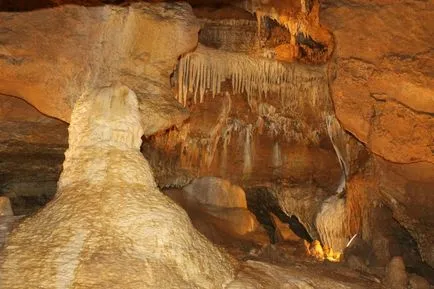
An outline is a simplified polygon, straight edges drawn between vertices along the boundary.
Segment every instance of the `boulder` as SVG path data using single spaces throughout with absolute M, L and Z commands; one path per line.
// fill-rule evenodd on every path
M 203 178 L 196 179 L 190 184 L 183 188 L 185 198 L 190 201 L 205 205 L 228 208 L 247 208 L 247 204 L 245 192 L 242 188 L 226 180 L 215 177 L 201 177 Z
M 403 259 L 399 256 L 394 256 L 389 263 L 386 268 L 386 275 L 384 281 L 386 288 L 403 289 L 407 289 L 408 287 L 408 277 Z
M 260 225 L 255 216 L 248 210 L 244 208 L 226 208 L 207 206 L 200 209 L 204 212 L 204 213 L 212 217 L 211 221 L 215 226 L 228 233 L 235 235 L 245 235 L 252 232 L 257 231 Z
M 409 288 L 412 289 L 429 289 L 430 287 L 430 285 L 428 281 L 424 278 L 416 274 L 410 274 L 409 277 Z
M 14 214 L 12 210 L 11 204 L 9 198 L 1 196 L 0 197 L 0 217 L 5 216 L 13 216 Z
M 302 239 L 298 236 L 290 229 L 289 224 L 285 223 L 284 223 L 274 214 L 270 212 L 270 217 L 275 229 L 275 242 L 292 241 L 298 241 Z

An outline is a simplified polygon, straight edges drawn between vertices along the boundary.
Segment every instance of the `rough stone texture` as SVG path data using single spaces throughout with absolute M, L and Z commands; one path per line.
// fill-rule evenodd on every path
M 157 182 L 162 186 L 183 186 L 198 176 L 218 176 L 244 187 L 264 184 L 283 178 L 298 183 L 312 183 L 334 191 L 337 186 L 341 175 L 339 163 L 327 133 L 324 115 L 332 113 L 325 72 L 322 67 L 310 67 L 299 65 L 293 65 L 296 77 L 287 97 L 270 94 L 265 98 L 255 94 L 250 101 L 242 94 L 234 94 L 229 82 L 222 84 L 222 95 L 216 95 L 214 99 L 211 92 L 205 94 L 204 103 L 189 102 L 187 106 L 191 112 L 191 117 L 179 130 L 173 129 L 152 137 L 143 145 L 142 150 L 156 172 Z M 222 61 L 231 61 L 223 58 Z
M 329 59 L 333 51 L 334 45 L 332 34 L 319 23 L 319 12 L 320 2 L 316 0 L 303 1 L 285 0 L 269 0 L 265 1 L 259 0 L 245 0 L 235 4 L 253 13 L 255 13 L 259 21 L 264 19 L 261 18 L 266 16 L 276 21 L 288 30 L 291 36 L 289 41 L 274 48 L 273 51 L 275 58 L 284 61 L 293 61 L 297 59 L 302 62 L 315 63 L 324 63 Z
M 433 227 L 432 223 L 434 204 L 433 192 L 434 184 L 434 74 L 434 49 L 434 3 L 430 1 L 368 1 L 353 0 L 349 1 L 322 1 L 321 21 L 335 34 L 336 48 L 330 67 L 330 78 L 331 92 L 337 116 L 343 127 L 354 135 L 379 157 L 375 159 L 376 173 L 381 196 L 388 207 L 392 209 L 394 217 L 416 238 L 423 260 L 434 267 Z
M 9 198 L 5 197 L 0 197 L 0 216 L 12 216 L 14 215 L 12 209 L 11 204 Z
M 236 208 L 247 208 L 246 196 L 244 191 L 241 187 L 232 184 L 226 180 L 214 177 L 205 177 L 196 179 L 190 184 L 183 188 L 185 198 L 191 201 L 194 201 L 204 205 L 210 205 L 219 207 Z
M 246 246 L 250 247 L 252 246 L 268 244 L 270 242 L 266 232 L 259 223 L 255 216 L 247 208 L 233 207 L 225 207 L 202 204 L 190 199 L 187 199 L 183 191 L 178 189 L 167 189 L 163 192 L 180 205 L 188 214 L 193 224 L 198 231 L 202 233 L 210 240 L 214 243 L 221 245 L 239 250 L 238 246 L 242 247 Z
M 262 262 L 252 261 L 247 261 L 233 282 L 228 285 L 227 289 L 251 289 L 274 288 L 303 289 L 355 289 L 380 288 L 379 284 L 371 282 L 364 282 L 360 280 L 356 283 L 354 278 L 348 278 L 337 277 L 336 272 L 325 273 L 313 268 L 308 269 L 301 266 L 297 268 L 291 268 L 274 265 Z
M 211 223 L 218 227 L 222 230 L 235 235 L 245 235 L 249 233 L 253 232 L 259 229 L 260 225 L 255 216 L 248 210 L 244 208 L 225 208 L 208 206 L 201 209 L 204 213 L 212 217 Z
M 227 258 L 193 228 L 186 213 L 158 190 L 149 165 L 139 151 L 143 132 L 136 95 L 125 86 L 115 86 L 81 96 L 76 102 L 69 130 L 69 148 L 65 154 L 65 162 L 55 199 L 35 215 L 26 219 L 9 237 L 7 245 L 2 252 L 0 282 L 2 288 L 28 288 L 29 284 L 34 287 L 49 288 L 218 288 L 231 280 L 232 267 Z
M 62 163 L 64 159 L 64 153 L 67 147 L 67 124 L 61 121 L 47 117 L 39 112 L 33 107 L 21 99 L 0 95 L 0 195 L 8 196 L 17 215 L 32 213 L 53 196 L 56 190 L 56 184 L 59 177 Z
M 197 43 L 197 34 L 199 27 L 189 6 L 184 3 L 138 3 L 125 7 L 112 6 L 88 7 L 67 5 L 48 9 L 35 10 L 26 13 L 12 12 L 0 12 L 1 23 L 0 50 L 0 93 L 19 97 L 24 99 L 46 114 L 69 122 L 72 107 L 78 97 L 94 87 L 105 86 L 114 81 L 121 81 L 133 89 L 137 93 L 143 118 L 143 126 L 146 136 L 180 123 L 188 117 L 188 112 L 174 101 L 169 79 L 179 56 L 184 53 L 193 49 Z
M 410 274 L 409 279 L 409 289 L 429 289 L 430 287 L 430 285 L 428 281 L 424 278 L 418 275 L 414 274 Z
M 172 198 L 182 205 L 189 212 L 194 212 L 193 215 L 197 215 L 198 213 L 208 220 L 208 222 L 226 233 L 239 236 L 245 235 L 258 230 L 260 225 L 255 216 L 247 208 L 246 194 L 242 188 L 226 180 L 214 177 L 204 177 L 196 179 L 190 184 L 183 188 L 182 192 L 176 194 L 172 194 Z
M 398 257 L 393 257 L 388 265 L 387 264 L 386 270 L 386 274 L 384 282 L 384 285 L 388 288 L 404 289 L 408 288 L 408 278 L 407 273 L 405 269 L 405 265 L 403 260 L 402 257 L 396 256 Z
M 0 250 L 1 250 L 6 241 L 7 237 L 14 227 L 23 216 L 0 216 Z
M 277 199 L 278 203 L 286 214 L 290 216 L 295 215 L 304 226 L 313 239 L 320 239 L 316 228 L 316 216 L 321 209 L 321 205 L 328 196 L 328 193 L 321 189 L 313 186 L 276 186 L 274 194 Z
M 270 212 L 270 216 L 275 229 L 275 238 L 274 238 L 276 242 L 293 241 L 299 241 L 301 238 L 298 236 L 290 229 L 288 224 L 282 222 L 275 214 L 271 213 Z
M 333 31 L 337 44 L 331 69 L 331 89 L 337 116 L 344 127 L 364 143 L 375 153 L 390 161 L 402 163 L 425 162 L 434 163 L 433 144 L 434 134 L 434 87 L 433 64 L 434 31 L 430 28 L 434 27 L 434 3 L 430 1 L 362 1 L 354 0 L 352 1 L 324 1 L 321 20 Z
M 379 192 L 382 201 L 392 210 L 393 216 L 411 235 L 417 241 L 420 253 L 424 261 L 432 267 L 434 266 L 434 245 L 432 241 L 434 237 L 434 198 L 432 192 L 434 192 L 434 169 L 432 165 L 425 163 L 401 164 L 395 164 L 376 157 L 377 173 Z

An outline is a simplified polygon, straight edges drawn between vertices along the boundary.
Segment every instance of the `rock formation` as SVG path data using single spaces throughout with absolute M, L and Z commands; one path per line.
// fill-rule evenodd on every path
M 140 109 L 145 117 L 143 124 L 145 135 L 150 135 L 158 131 L 180 123 L 188 117 L 188 112 L 174 101 L 169 79 L 179 55 L 191 50 L 196 46 L 199 26 L 188 4 L 182 3 L 163 4 L 147 3 L 138 3 L 125 7 L 110 6 L 90 7 L 67 5 L 49 9 L 36 10 L 26 13 L 18 13 L 0 12 L 0 28 L 2 32 L 0 54 L 0 94 L 10 95 L 22 98 L 47 115 L 69 122 L 72 109 L 77 97 L 93 87 L 100 87 L 108 85 L 113 81 L 121 81 L 135 91 L 139 99 Z M 166 114 L 155 113 L 150 107 L 166 110 Z
M 200 203 L 200 204 L 207 205 L 230 208 L 247 208 L 247 204 L 245 192 L 241 187 L 233 184 L 226 180 L 213 177 L 203 177 L 195 180 L 190 184 L 183 188 L 185 198 L 188 200 Z
M 224 254 L 219 251 L 193 228 L 186 213 L 157 189 L 150 167 L 139 151 L 143 131 L 136 95 L 125 86 L 117 85 L 82 95 L 76 102 L 69 129 L 69 144 L 55 199 L 35 215 L 26 219 L 10 236 L 2 256 L 0 282 L 2 288 L 28 288 L 29 284 L 36 287 L 46 288 L 219 288 L 232 278 L 232 265 Z
M 434 89 L 433 82 L 434 8 L 433 1 L 345 0 L 189 0 L 185 2 L 156 0 L 0 0 L 0 196 L 10 197 L 14 212 L 28 215 L 44 205 L 54 194 L 66 145 L 66 122 L 71 122 L 69 148 L 55 199 L 35 215 L 27 219 L 10 235 L 9 244 L 3 252 L 1 279 L 5 287 L 24 287 L 35 279 L 44 287 L 112 287 L 118 280 L 121 288 L 164 287 L 215 288 L 233 279 L 230 288 L 288 287 L 359 288 L 426 286 L 426 281 L 404 272 L 415 272 L 434 284 L 434 195 Z M 190 216 L 193 226 L 240 261 L 239 271 L 234 273 L 228 259 L 200 236 L 189 223 Z M 300 242 L 271 244 L 285 237 L 281 229 L 287 224 L 306 241 L 307 253 Z M 0 247 L 19 217 L 0 217 Z M 347 263 L 322 264 L 305 255 L 314 255 L 323 260 L 345 251 Z M 186 210 L 189 217 L 158 191 L 157 186 Z M 98 274 L 106 268 L 110 271 L 100 285 L 92 274 Z M 393 275 L 377 269 L 388 264 Z M 116 275 L 120 268 L 127 268 L 125 276 Z M 130 90 L 111 84 L 117 81 L 126 85 Z M 350 242 L 356 237 L 364 249 Z M 96 87 L 107 87 L 100 91 L 90 92 Z
M 14 215 L 12 209 L 10 201 L 7 197 L 0 197 L 0 217 L 5 216 L 12 216 Z
M 42 207 L 55 193 L 67 144 L 68 135 L 67 130 L 67 124 L 63 122 L 44 115 L 23 100 L 18 98 L 0 95 L 0 178 L 0 194 L 9 198 L 14 209 L 16 215 L 27 215 Z
M 385 287 L 386 286 L 388 287 L 386 288 L 390 288 L 403 289 L 408 288 L 408 276 L 406 271 L 405 270 L 405 265 L 403 260 L 402 257 L 397 256 L 392 258 L 386 269 Z
M 412 235 L 418 242 L 423 259 L 434 267 L 434 250 L 432 242 L 434 217 L 433 212 L 434 203 L 430 195 L 434 188 L 434 124 L 433 111 L 434 99 L 433 62 L 434 32 L 430 27 L 434 26 L 434 4 L 431 0 L 426 2 L 414 1 L 397 2 L 389 1 L 324 1 L 321 16 L 322 23 L 333 32 L 337 42 L 329 70 L 331 92 L 337 117 L 346 131 L 350 132 L 378 156 L 375 161 L 377 166 L 376 175 L 377 187 L 382 200 L 393 210 L 394 216 Z

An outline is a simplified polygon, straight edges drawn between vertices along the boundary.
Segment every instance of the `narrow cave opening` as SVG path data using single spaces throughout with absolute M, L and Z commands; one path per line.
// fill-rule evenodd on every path
M 313 240 L 306 228 L 300 221 L 296 215 L 287 215 L 282 209 L 277 199 L 270 189 L 265 187 L 254 187 L 246 190 L 247 205 L 249 210 L 253 212 L 258 220 L 264 227 L 267 231 L 271 241 L 274 243 L 279 242 L 276 238 L 276 229 L 278 229 L 273 221 L 273 214 L 299 237 L 311 243 Z

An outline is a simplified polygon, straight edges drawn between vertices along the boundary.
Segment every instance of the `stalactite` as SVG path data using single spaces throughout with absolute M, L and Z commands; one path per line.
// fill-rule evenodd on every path
M 193 102 L 197 101 L 195 94 L 199 93 L 200 102 L 204 102 L 204 95 L 208 91 L 215 95 L 221 93 L 221 82 L 227 79 L 231 79 L 233 93 L 238 94 L 245 93 L 250 100 L 253 96 L 260 98 L 274 92 L 285 102 L 288 97 L 306 98 L 313 106 L 328 98 L 328 94 L 321 84 L 326 82 L 324 67 L 309 67 L 293 63 L 285 63 L 263 58 L 252 57 L 246 54 L 225 52 L 200 46 L 193 52 L 188 54 L 181 58 L 178 67 L 178 101 L 187 106 L 187 98 L 193 94 Z M 313 89 L 310 88 L 320 86 Z
M 280 147 L 279 142 L 275 142 L 273 147 L 272 162 L 273 167 L 276 168 L 281 167 L 282 163 L 282 158 L 281 151 Z
M 349 151 L 346 145 L 348 142 L 348 138 L 345 132 L 341 127 L 334 115 L 330 115 L 326 117 L 327 131 L 330 139 L 339 161 L 342 171 L 342 176 L 339 185 L 337 189 L 337 193 L 341 193 L 345 190 L 346 182 L 349 176 L 350 168 L 348 157 Z
M 243 173 L 244 177 L 248 178 L 250 176 L 252 169 L 252 164 L 253 160 L 252 153 L 252 140 L 253 130 L 252 132 L 253 127 L 252 124 L 248 124 L 245 130 L 245 134 L 244 151 Z

